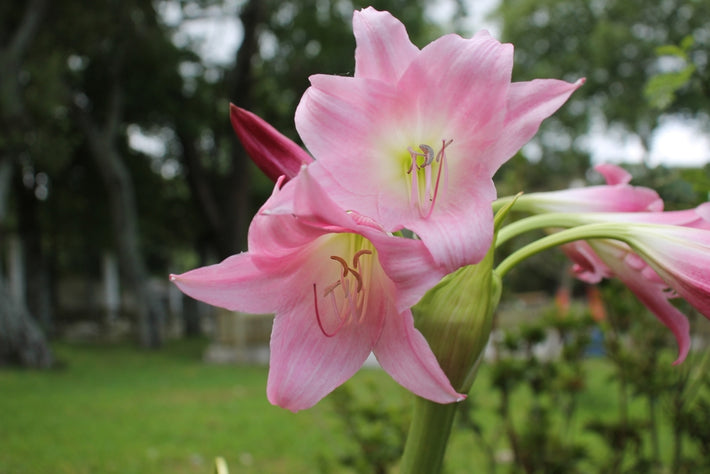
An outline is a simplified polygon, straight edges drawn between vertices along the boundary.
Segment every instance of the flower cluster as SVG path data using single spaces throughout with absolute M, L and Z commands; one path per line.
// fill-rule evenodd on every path
M 708 266 L 710 242 L 706 207 L 683 213 L 662 213 L 662 201 L 652 190 L 630 187 L 622 169 L 601 168 L 610 183 L 606 186 L 523 196 L 517 200 L 497 200 L 492 177 L 537 131 L 542 121 L 556 111 L 584 81 L 572 83 L 553 79 L 512 82 L 513 48 L 482 32 L 467 40 L 456 35 L 445 35 L 421 49 L 412 44 L 403 25 L 388 13 L 368 8 L 354 13 L 353 27 L 356 43 L 354 77 L 315 75 L 296 110 L 295 122 L 308 153 L 255 115 L 233 105 L 230 112 L 234 129 L 254 161 L 276 183 L 273 193 L 249 225 L 248 250 L 217 264 L 170 277 L 183 292 L 197 299 L 235 311 L 275 314 L 267 394 L 270 402 L 294 411 L 312 406 L 359 369 L 371 352 L 397 382 L 421 397 L 443 404 L 463 399 L 468 386 L 452 374 L 451 363 L 438 349 L 455 343 L 430 344 L 415 326 L 411 308 L 428 294 L 422 330 L 448 309 L 430 307 L 456 300 L 455 330 L 434 331 L 448 336 L 465 334 L 467 297 L 461 291 L 479 296 L 471 306 L 486 316 L 474 328 L 489 327 L 497 295 L 481 303 L 482 293 L 501 294 L 496 282 L 517 259 L 503 261 L 499 270 L 493 270 L 493 252 L 500 220 L 493 209 L 511 206 L 537 214 L 530 226 L 550 228 L 576 264 L 576 274 L 587 281 L 614 276 L 624 280 L 676 335 L 684 358 L 688 346 L 687 321 L 667 301 L 670 287 L 706 314 L 710 314 Z M 501 230 L 499 243 L 515 234 L 517 222 Z M 481 279 L 483 292 L 470 289 Z M 564 234 L 575 229 L 588 229 L 575 235 Z M 477 352 L 467 363 L 476 364 Z

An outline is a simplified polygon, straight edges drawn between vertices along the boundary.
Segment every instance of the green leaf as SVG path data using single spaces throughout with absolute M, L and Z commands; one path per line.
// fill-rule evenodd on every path
M 675 99 L 676 92 L 685 86 L 689 81 L 695 71 L 695 66 L 691 63 L 681 70 L 677 71 L 659 74 L 650 78 L 644 89 L 644 95 L 652 107 L 663 110 L 669 107 Z

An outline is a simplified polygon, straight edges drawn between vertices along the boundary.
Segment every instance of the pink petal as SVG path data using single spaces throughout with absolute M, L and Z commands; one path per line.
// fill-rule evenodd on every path
M 382 192 L 398 193 L 403 198 L 407 198 L 403 185 L 400 191 L 386 189 L 393 181 L 405 181 L 401 177 L 402 171 L 387 152 L 377 148 L 384 128 L 391 129 L 391 124 L 386 124 L 396 107 L 393 87 L 377 81 L 333 76 L 311 76 L 312 85 L 303 96 L 296 111 L 296 126 L 307 147 L 317 159 L 318 180 L 332 183 L 326 186 L 332 198 L 342 207 L 379 220 L 377 197 Z
M 596 212 L 614 212 L 635 213 L 645 211 L 657 211 L 663 208 L 663 202 L 656 191 L 648 188 L 625 185 L 599 185 L 548 192 L 533 193 L 521 196 L 521 203 L 530 203 L 531 207 L 538 211 L 551 212 L 585 213 Z
M 608 185 L 626 185 L 631 181 L 632 175 L 622 168 L 613 164 L 603 163 L 595 166 L 594 169 L 598 172 L 603 175 Z
M 710 318 L 710 231 L 702 229 L 676 226 L 641 227 L 634 235 L 635 248 L 666 283 L 706 317 Z
M 532 81 L 512 83 L 510 87 L 507 99 L 507 113 L 505 121 L 505 132 L 495 144 L 485 154 L 485 162 L 489 164 L 490 171 L 494 172 L 507 160 L 512 156 L 537 133 L 541 122 L 551 115 L 565 103 L 574 91 L 584 83 L 583 78 L 574 83 L 551 79 L 537 79 Z
M 409 390 L 418 395 L 438 403 L 449 403 L 463 400 L 467 396 L 457 393 L 440 367 L 438 362 L 425 339 L 414 327 L 411 311 L 406 311 L 399 315 L 390 315 L 385 320 L 385 325 L 374 352 L 382 368 L 386 371 L 400 384 Z
M 450 199 L 441 199 L 440 205 L 435 207 L 431 219 L 408 220 L 407 227 L 419 236 L 431 253 L 436 263 L 443 266 L 449 273 L 464 265 L 478 263 L 487 252 L 492 242 L 493 232 L 493 216 L 491 204 L 495 196 L 495 187 L 491 179 L 486 177 L 484 168 L 480 166 L 465 177 L 469 182 L 467 186 L 452 187 L 457 194 Z
M 456 35 L 446 35 L 427 45 L 402 76 L 397 86 L 402 102 L 407 105 L 413 124 L 415 135 L 426 136 L 429 127 L 439 127 L 446 136 L 437 136 L 436 140 L 453 139 L 455 143 L 461 142 L 468 150 L 470 142 L 481 143 L 496 138 L 501 132 L 505 111 L 506 100 L 513 66 L 513 45 L 499 43 L 486 32 L 480 32 L 470 39 L 464 39 Z
M 401 312 L 415 305 L 428 290 L 432 288 L 448 273 L 444 267 L 436 264 L 432 256 L 421 240 L 391 236 L 381 232 L 364 232 L 377 249 L 379 260 L 385 272 L 393 282 L 397 291 L 397 310 Z
M 313 161 L 312 157 L 294 142 L 280 133 L 269 124 L 256 115 L 246 110 L 230 104 L 230 117 L 232 125 L 243 146 L 256 165 L 274 182 L 283 174 L 289 179 L 295 177 L 303 164 L 307 164 Z
M 271 352 L 267 391 L 268 398 L 271 403 L 295 412 L 312 406 L 352 376 L 362 365 L 371 351 L 372 346 L 373 332 L 379 332 L 379 328 L 375 327 L 371 324 L 351 324 L 344 327 L 332 337 L 326 337 L 318 326 L 316 316 L 313 310 L 312 301 L 306 301 L 292 310 L 275 317 L 270 346 Z
M 371 7 L 353 13 L 353 30 L 357 45 L 355 52 L 355 77 L 369 78 L 391 83 L 396 83 L 402 73 L 418 53 L 418 48 L 412 44 L 403 24 L 388 12 L 380 12 Z
M 597 284 L 604 278 L 610 278 L 614 275 L 607 266 L 597 255 L 587 241 L 577 241 L 569 244 L 565 244 L 561 248 L 574 264 L 573 271 L 575 276 L 582 281 L 592 284 Z
M 689 324 L 686 317 L 668 301 L 669 294 L 666 290 L 667 286 L 643 277 L 644 267 L 635 269 L 627 264 L 629 259 L 619 257 L 618 251 L 607 252 L 605 248 L 609 245 L 604 241 L 590 241 L 592 245 L 617 276 L 637 297 L 665 326 L 669 328 L 676 338 L 679 348 L 678 357 L 674 364 L 682 363 L 687 356 L 690 346 Z M 639 257 L 629 252 L 629 257 Z
M 212 305 L 221 307 L 234 311 L 240 311 L 252 313 L 271 313 L 275 311 L 274 294 L 279 285 L 278 278 L 264 273 L 254 265 L 251 255 L 243 253 L 228 258 L 218 264 L 198 268 L 179 275 L 170 275 L 170 280 L 178 286 L 188 296 Z

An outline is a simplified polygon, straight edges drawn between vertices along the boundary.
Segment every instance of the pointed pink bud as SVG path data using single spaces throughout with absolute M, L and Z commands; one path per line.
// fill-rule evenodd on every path
M 309 154 L 294 142 L 280 133 L 268 123 L 256 115 L 231 103 L 230 106 L 230 119 L 235 132 L 249 155 L 257 166 L 274 182 L 282 175 L 286 175 L 286 181 L 296 176 L 302 165 L 311 163 L 313 159 Z

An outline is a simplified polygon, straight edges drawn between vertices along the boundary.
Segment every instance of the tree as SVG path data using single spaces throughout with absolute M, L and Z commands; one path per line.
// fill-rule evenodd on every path
M 710 28 L 706 20 L 710 14 L 710 5 L 703 1 L 671 0 L 659 4 L 635 0 L 606 0 L 595 2 L 576 0 L 503 0 L 495 14 L 502 22 L 502 37 L 516 45 L 516 67 L 514 74 L 520 79 L 539 77 L 556 77 L 573 80 L 586 76 L 585 86 L 575 93 L 570 103 L 555 115 L 555 126 L 548 130 L 569 145 L 578 143 L 576 139 L 600 124 L 610 128 L 619 128 L 638 137 L 644 148 L 649 151 L 651 137 L 664 113 L 698 117 L 710 106 L 710 71 L 706 54 L 710 44 Z M 644 92 L 649 81 L 659 72 L 684 69 L 686 65 L 666 54 L 658 55 L 668 45 L 681 49 L 691 63 L 695 64 L 691 80 L 676 91 L 677 100 L 665 110 L 650 101 Z M 555 154 L 554 139 L 546 142 L 542 137 L 543 159 Z
M 20 160 L 22 153 L 34 151 L 31 142 L 28 151 L 24 151 L 26 143 L 25 136 L 32 131 L 33 118 L 24 100 L 26 88 L 22 78 L 27 72 L 25 60 L 32 43 L 38 33 L 48 2 L 44 0 L 32 0 L 23 11 L 3 17 L 9 19 L 0 51 L 0 69 L 4 72 L 0 77 L 0 124 L 5 134 L 0 140 L 0 172 L 4 177 L 0 182 L 0 237 L 5 231 L 7 212 L 7 196 L 13 184 L 12 174 L 18 175 L 23 171 Z M 32 367 L 50 367 L 55 360 L 43 334 L 30 311 L 26 308 L 22 296 L 12 295 L 0 274 L 0 363 L 15 362 Z M 47 272 L 42 250 L 34 233 L 37 215 L 34 196 L 26 196 L 27 183 L 23 186 L 17 186 L 19 201 L 25 211 L 19 214 L 20 230 L 28 244 L 29 276 L 30 301 L 41 303 L 33 309 L 38 309 L 45 322 L 50 318 L 47 302 Z

